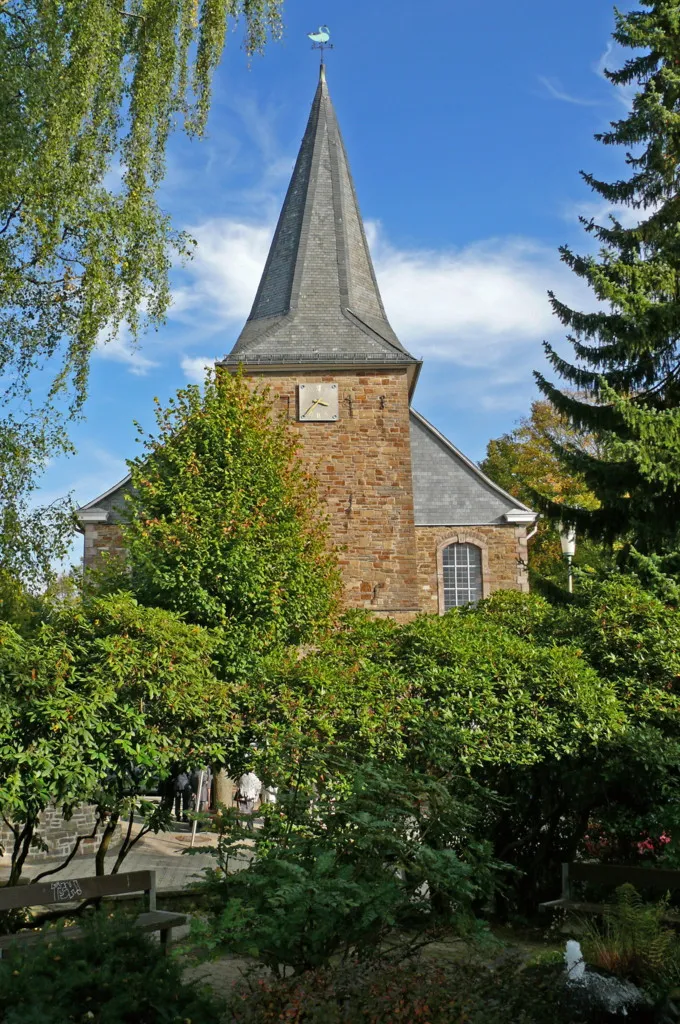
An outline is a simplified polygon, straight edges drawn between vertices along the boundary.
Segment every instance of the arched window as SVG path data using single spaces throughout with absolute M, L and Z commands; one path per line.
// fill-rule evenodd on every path
M 452 543 L 443 549 L 442 555 L 443 575 L 444 611 L 468 604 L 476 604 L 482 597 L 482 566 L 481 549 L 472 543 Z

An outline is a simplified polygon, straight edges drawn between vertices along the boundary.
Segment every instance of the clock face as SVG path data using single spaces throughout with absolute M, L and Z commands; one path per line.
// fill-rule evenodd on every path
M 338 385 L 333 383 L 298 384 L 298 420 L 303 421 L 337 421 L 339 405 L 338 398 Z

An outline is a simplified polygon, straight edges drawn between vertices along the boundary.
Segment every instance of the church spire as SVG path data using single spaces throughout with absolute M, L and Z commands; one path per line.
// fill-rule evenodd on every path
M 335 364 L 412 364 L 415 371 L 418 362 L 402 347 L 387 319 L 376 280 L 344 145 L 326 83 L 325 68 L 323 63 L 311 112 L 251 313 L 231 353 L 222 361 L 227 365 L 328 363 Z

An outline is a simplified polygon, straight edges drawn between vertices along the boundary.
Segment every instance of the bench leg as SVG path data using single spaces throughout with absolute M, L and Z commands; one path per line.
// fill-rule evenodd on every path
M 171 942 L 172 928 L 168 928 L 160 930 L 160 943 L 163 954 L 167 955 L 168 949 Z

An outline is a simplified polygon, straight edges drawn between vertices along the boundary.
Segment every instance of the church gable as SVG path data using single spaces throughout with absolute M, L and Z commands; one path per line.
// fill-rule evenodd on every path
M 101 495 L 79 508 L 77 514 L 79 521 L 82 525 L 93 522 L 116 523 L 120 521 L 120 515 L 125 505 L 125 494 L 131 491 L 131 477 L 127 476 Z
M 449 441 L 415 410 L 411 410 L 410 421 L 415 526 L 451 526 L 504 525 L 510 522 L 531 522 L 535 517 L 524 505 L 501 489 L 488 478 Z
M 131 482 L 129 474 L 107 491 L 78 509 L 77 513 L 78 529 L 84 536 L 84 566 L 88 567 L 96 565 L 103 555 L 124 558 L 125 554 L 124 540 L 120 524 L 125 503 L 125 494 L 131 490 Z

